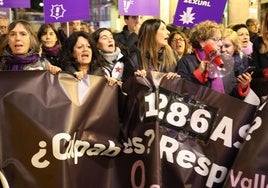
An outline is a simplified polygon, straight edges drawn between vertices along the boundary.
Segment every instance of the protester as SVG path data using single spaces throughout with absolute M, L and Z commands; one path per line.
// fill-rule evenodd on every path
M 87 23 L 85 22 L 81 22 L 81 31 L 88 32 L 89 34 L 89 28 Z
M 145 77 L 148 71 L 155 71 L 167 73 L 167 78 L 175 78 L 180 76 L 176 73 L 177 63 L 174 52 L 168 44 L 169 32 L 166 27 L 166 25 L 164 21 L 160 19 L 148 19 L 142 23 L 141 27 L 138 34 L 138 40 L 137 47 L 133 46 L 130 50 L 130 62 L 135 72 L 135 75 Z
M 1 61 L 0 70 L 11 70 L 15 71 L 30 70 L 49 70 L 53 75 L 62 70 L 59 67 L 51 65 L 47 60 L 41 59 L 39 55 L 40 47 L 38 40 L 34 31 L 32 27 L 29 22 L 23 20 L 19 20 L 11 23 L 8 28 L 7 39 L 4 43 L 5 48 L 3 52 Z
M 114 38 L 116 42 L 117 43 L 124 46 L 129 47 L 133 46 L 131 45 L 136 45 L 137 41 L 137 34 L 138 34 L 141 22 L 141 17 L 137 15 L 136 16 L 126 15 L 124 16 L 124 20 L 126 24 L 121 32 L 117 33 L 114 34 Z
M 0 17 L 0 35 L 7 34 L 7 30 L 9 23 L 9 19 L 4 17 Z
M 188 41 L 188 39 L 183 32 L 179 31 L 175 31 L 171 33 L 168 40 L 168 43 L 176 53 L 176 54 L 178 57 L 178 59 L 181 59 L 183 55 L 184 55 L 190 52 L 190 45 Z
M 95 28 L 93 24 L 89 24 L 88 29 L 90 30 L 88 31 L 90 35 L 91 34 L 95 31 Z
M 81 29 L 81 21 L 79 20 L 73 20 L 75 21 L 70 21 L 67 27 L 67 22 L 62 22 L 60 25 L 62 26 L 58 29 L 58 33 L 60 40 L 61 44 L 63 44 L 68 37 L 74 32 L 80 31 Z
M 252 42 L 258 37 L 259 33 L 259 24 L 257 19 L 253 18 L 248 18 L 246 21 L 246 25 L 248 29 L 250 38 L 251 43 Z
M 231 29 L 227 28 L 225 28 L 222 37 L 222 42 L 221 53 L 225 53 L 228 54 L 233 57 L 234 63 L 234 72 L 236 77 L 237 77 L 245 72 L 244 71 L 248 68 L 249 64 L 249 61 L 248 56 L 245 55 L 241 50 L 241 45 L 240 40 L 238 37 L 237 33 Z M 250 76 L 250 80 L 252 79 Z M 249 72 L 252 73 L 254 72 Z
M 253 51 L 253 45 L 251 41 L 250 42 L 249 32 L 246 25 L 244 24 L 237 24 L 231 27 L 236 33 L 237 31 L 238 38 L 240 39 L 242 51 L 245 55 L 246 54 L 251 60 L 251 56 Z
M 75 32 L 69 36 L 69 37 L 63 45 L 63 49 L 61 54 L 60 56 L 62 59 L 62 68 L 63 70 L 75 75 L 78 79 L 83 79 L 87 74 L 98 75 L 102 76 L 106 73 L 102 70 L 102 60 L 95 43 L 89 33 L 87 33 L 83 31 L 78 31 L 80 32 Z
M 96 43 L 100 53 L 105 60 L 105 64 L 103 65 L 103 69 L 106 73 L 106 77 L 111 85 L 115 84 L 116 83 L 121 86 L 123 81 L 128 77 L 131 72 L 126 70 L 124 64 L 126 63 L 127 59 L 126 60 L 127 54 L 123 48 L 122 50 L 117 46 L 116 46 L 112 31 L 110 29 L 106 28 L 99 28 L 92 34 L 93 38 Z
M 57 31 L 54 25 L 52 24 L 42 24 L 39 29 L 37 33 L 37 35 L 38 39 L 41 44 L 41 57 L 45 58 L 52 64 L 58 66 L 60 66 L 60 62 L 59 55 L 61 48 L 61 44 L 59 38 L 57 34 Z
M 208 45 L 212 48 L 218 53 L 220 52 L 222 45 L 222 34 L 223 26 L 213 21 L 207 21 L 209 20 L 198 23 L 191 29 L 189 39 L 192 45 L 193 49 L 193 53 L 185 55 L 179 62 L 178 67 L 178 74 L 180 74 L 182 78 L 184 78 L 197 84 L 203 85 L 211 88 L 219 92 L 229 94 L 235 97 L 244 98 L 248 93 L 250 88 L 249 84 L 251 80 L 251 76 L 248 72 L 238 76 L 237 81 L 233 72 L 222 78 L 217 78 L 209 77 L 208 70 L 210 64 L 215 62 L 210 62 L 209 55 L 210 54 L 206 54 L 204 50 Z
M 253 46 L 253 52 L 252 56 L 253 60 L 253 65 L 256 66 L 256 70 L 253 75 L 255 77 L 265 78 L 268 79 L 268 9 L 267 9 L 264 16 L 261 29 L 261 35 L 257 37 L 254 41 Z

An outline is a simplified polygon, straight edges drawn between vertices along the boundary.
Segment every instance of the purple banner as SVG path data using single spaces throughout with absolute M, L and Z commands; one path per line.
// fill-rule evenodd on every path
M 0 0 L 0 8 L 29 8 L 31 7 L 30 0 Z
M 89 15 L 90 9 L 88 0 L 71 1 L 57 0 L 44 0 L 44 11 L 45 21 L 46 23 L 61 22 L 66 22 L 76 20 L 87 20 L 89 19 Z
M 159 1 L 157 0 L 144 1 L 138 0 L 119 0 L 118 3 L 119 14 L 122 15 L 144 15 L 159 16 Z
M 208 20 L 212 20 L 218 22 L 216 23 L 220 23 L 222 22 L 223 12 L 226 4 L 226 0 L 219 0 L 215 1 L 211 0 L 201 1 L 203 0 L 197 1 L 188 0 L 178 1 L 177 9 L 175 15 L 173 24 L 175 25 L 187 27 L 192 27 L 196 24 L 203 21 Z

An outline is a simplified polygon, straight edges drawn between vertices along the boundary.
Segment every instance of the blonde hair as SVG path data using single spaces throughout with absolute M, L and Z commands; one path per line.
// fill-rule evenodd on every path
M 195 25 L 190 31 L 189 35 L 189 39 L 193 48 L 197 49 L 201 49 L 203 47 L 201 47 L 199 42 L 201 41 L 205 41 L 209 39 L 210 37 L 214 36 L 216 32 L 220 31 L 222 34 L 223 28 L 224 28 L 222 24 L 219 24 L 214 21 L 207 20 L 202 22 L 201 22 Z
M 225 28 L 223 31 L 222 37 L 223 39 L 225 38 L 229 38 L 232 43 L 235 47 L 235 52 L 241 52 L 241 42 L 238 37 L 237 32 L 229 28 Z

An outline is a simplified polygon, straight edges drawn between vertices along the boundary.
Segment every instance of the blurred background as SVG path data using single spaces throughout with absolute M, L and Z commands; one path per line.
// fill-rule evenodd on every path
M 120 16 L 118 12 L 118 0 L 89 0 L 90 6 L 90 17 L 84 21 L 91 25 L 95 28 L 102 27 L 106 27 L 110 28 L 115 31 L 121 30 L 124 24 L 123 16 Z M 262 13 L 268 6 L 268 0 L 227 0 L 226 6 L 223 14 L 222 23 L 226 26 L 230 24 L 239 23 L 245 23 L 247 18 L 257 18 L 261 24 L 262 17 Z M 23 9 L 13 9 L 9 10 L 9 16 L 11 20 L 16 19 L 24 19 L 30 21 L 34 26 L 34 28 L 38 28 L 40 24 L 44 22 L 43 5 L 43 0 L 31 0 L 31 8 Z M 167 23 L 173 23 L 174 17 L 176 11 L 178 0 L 159 0 L 160 6 L 159 17 Z

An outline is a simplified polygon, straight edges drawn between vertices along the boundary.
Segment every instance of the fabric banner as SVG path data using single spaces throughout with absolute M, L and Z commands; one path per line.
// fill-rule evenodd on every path
M 153 72 L 145 78 L 135 77 L 129 79 L 124 85 L 123 90 L 129 95 L 125 96 L 118 95 L 120 90 L 116 87 L 109 86 L 105 78 L 91 75 L 81 81 L 66 73 L 61 73 L 54 76 L 45 71 L 27 71 L 23 72 L 0 72 L 0 116 L 1 120 L 0 129 L 0 177 L 2 182 L 6 182 L 10 188 L 36 187 L 45 188 L 49 187 L 66 188 L 101 188 L 152 187 L 156 188 L 199 187 L 222 187 L 246 134 L 245 129 L 253 120 L 256 107 L 235 98 L 215 92 L 208 88 L 199 86 L 182 79 L 167 80 L 162 74 Z M 118 102 L 126 101 L 123 106 L 122 120 L 119 116 Z
M 1 0 L 0 3 L 0 8 L 30 8 L 31 6 L 30 0 Z
M 228 178 L 226 182 L 225 187 L 237 187 L 258 188 L 263 188 L 268 187 L 268 159 L 267 161 L 268 152 L 267 148 L 268 142 L 267 138 L 268 130 L 267 123 L 268 125 L 268 106 L 266 100 L 263 105 L 258 110 L 253 122 L 247 132 L 248 133 L 235 161 L 235 162 L 229 173 Z
M 118 10 L 120 15 L 142 15 L 155 16 L 159 16 L 159 1 L 157 0 L 144 1 L 138 0 L 118 0 Z
M 46 23 L 61 22 L 66 22 L 76 20 L 88 20 L 90 17 L 90 10 L 89 1 L 87 0 L 72 1 L 56 0 L 44 0 L 44 13 L 45 21 Z
M 221 23 L 222 21 L 224 9 L 226 5 L 226 0 L 216 0 L 218 1 L 212 0 L 180 0 L 177 5 L 177 7 L 174 18 L 173 24 L 176 25 L 190 28 L 194 26 L 196 24 L 203 21 L 208 20 L 212 20 L 218 23 Z

